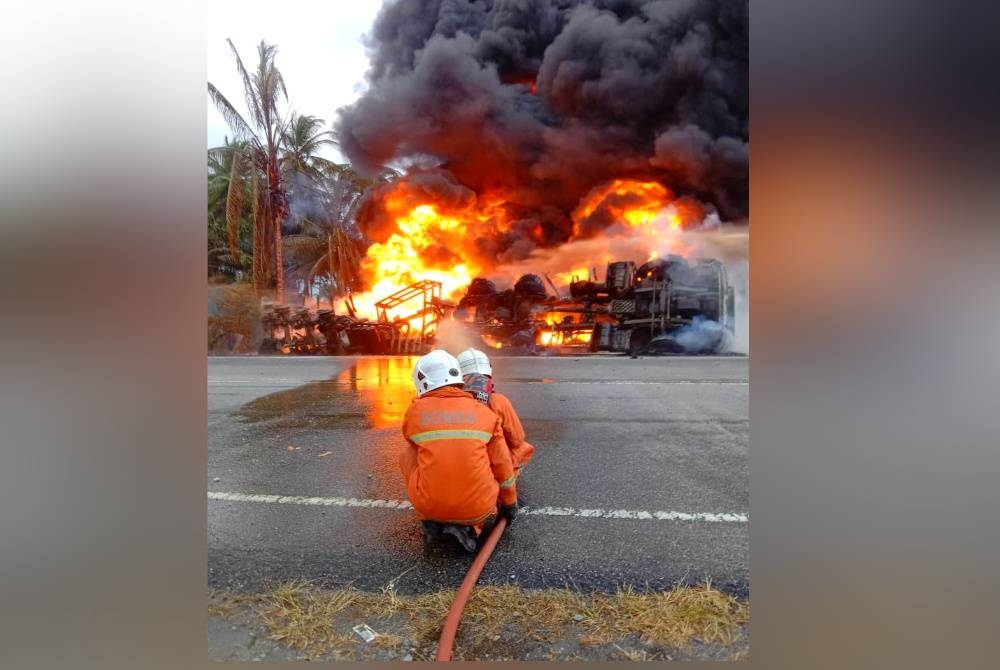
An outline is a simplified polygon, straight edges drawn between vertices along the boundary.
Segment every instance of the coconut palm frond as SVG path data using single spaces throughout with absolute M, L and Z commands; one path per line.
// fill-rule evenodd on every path
M 321 239 L 312 236 L 299 234 L 300 235 L 286 235 L 283 240 L 285 245 L 285 250 L 290 258 L 299 259 L 305 258 L 311 263 L 318 253 L 322 253 L 325 249 L 325 245 Z
M 253 130 L 250 126 L 228 100 L 210 81 L 208 84 L 208 94 L 215 104 L 223 118 L 233 131 L 238 140 L 253 141 L 257 139 Z
M 275 46 L 262 41 L 258 46 L 259 58 L 258 69 L 254 77 L 256 88 L 255 103 L 259 105 L 261 116 L 261 121 L 260 125 L 266 129 L 268 135 L 269 147 L 274 148 L 280 138 L 279 134 L 281 122 L 277 107 L 280 96 L 284 95 L 287 101 L 287 94 L 281 74 L 274 65 L 274 59 L 277 50 Z
M 226 155 L 222 148 L 218 148 L 214 149 L 209 149 L 207 153 L 207 164 L 209 176 L 210 179 L 225 172 L 225 163 Z
M 283 77 L 279 70 L 274 70 L 276 76 L 275 89 L 276 94 L 280 92 L 283 97 L 287 100 L 287 91 Z
M 253 80 L 247 71 L 232 40 L 227 38 L 227 40 L 236 62 L 237 71 L 241 78 L 243 84 L 246 103 L 254 122 L 259 127 L 264 127 L 263 121 L 264 117 Z
M 228 136 L 224 138 L 224 145 L 207 149 L 207 156 L 210 167 L 215 166 L 221 166 L 216 171 L 228 174 L 229 170 L 228 165 L 231 160 L 233 155 L 237 152 L 245 152 L 248 146 L 246 142 L 237 140 L 230 142 Z
M 241 254 L 239 247 L 238 233 L 239 223 L 244 211 L 245 182 L 243 176 L 243 165 L 242 154 L 237 153 L 233 155 L 228 187 L 228 192 L 226 204 L 226 224 L 229 247 L 233 255 L 238 259 Z
M 287 130 L 283 137 L 286 148 L 305 154 L 314 154 L 322 145 L 332 144 L 330 131 L 319 130 L 324 124 L 323 119 L 310 115 L 293 114 L 289 122 Z
M 317 156 L 313 158 L 314 165 L 323 175 L 335 174 L 341 165 L 327 159 Z M 330 143 L 329 139 L 326 143 Z
M 301 187 L 309 189 L 314 197 L 319 197 L 325 175 L 323 165 L 326 161 L 315 155 L 324 146 L 330 144 L 329 132 L 322 129 L 324 123 L 322 119 L 309 115 L 293 114 L 282 137 L 283 154 L 282 159 L 282 166 L 287 178 L 296 183 Z M 303 183 L 301 176 L 307 177 L 310 183 Z

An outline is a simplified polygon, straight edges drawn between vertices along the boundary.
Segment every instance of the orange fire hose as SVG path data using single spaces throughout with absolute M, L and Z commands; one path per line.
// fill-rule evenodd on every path
M 455 637 L 465 605 L 482 571 L 489 559 L 507 525 L 506 517 L 501 517 L 496 523 L 469 569 L 467 574 L 459 588 L 452 606 L 445 621 L 440 637 L 436 661 L 451 661 Z

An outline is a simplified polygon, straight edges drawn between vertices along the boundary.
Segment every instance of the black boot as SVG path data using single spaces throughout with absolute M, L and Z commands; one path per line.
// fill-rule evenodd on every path
M 425 545 L 431 544 L 441 540 L 442 538 L 442 525 L 437 522 L 425 520 L 421 522 L 421 529 Z
M 458 526 L 451 524 L 445 524 L 442 529 L 442 534 L 453 536 L 465 550 L 470 553 L 475 553 L 477 546 L 477 541 L 474 533 L 471 527 L 467 526 Z

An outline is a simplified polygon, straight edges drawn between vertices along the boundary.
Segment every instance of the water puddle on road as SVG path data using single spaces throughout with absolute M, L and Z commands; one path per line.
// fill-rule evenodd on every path
M 412 381 L 412 370 L 417 357 L 360 358 L 355 364 L 332 379 L 311 383 L 292 389 L 275 393 L 253 400 L 242 407 L 237 414 L 246 423 L 274 422 L 284 427 L 300 426 L 313 428 L 362 427 L 380 429 L 400 425 L 405 412 L 415 394 Z
M 398 466 L 398 458 L 404 443 L 400 430 L 404 414 L 416 392 L 411 378 L 416 357 L 359 358 L 354 365 L 329 379 L 274 393 L 246 403 L 235 415 L 245 426 L 245 442 L 260 450 L 258 463 L 273 463 L 280 471 L 279 479 L 286 477 L 299 481 L 288 491 L 297 492 L 301 486 L 329 495 L 379 499 L 401 499 L 406 494 Z

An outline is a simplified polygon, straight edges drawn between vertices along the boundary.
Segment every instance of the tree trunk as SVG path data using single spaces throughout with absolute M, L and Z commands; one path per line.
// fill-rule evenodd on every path
M 268 236 L 266 211 L 267 201 L 262 197 L 260 182 L 257 171 L 251 166 L 251 211 L 253 235 L 252 248 L 252 279 L 255 295 L 259 301 L 267 280 L 268 248 L 267 242 Z
M 272 161 L 268 168 L 267 174 L 268 180 L 268 193 L 273 230 L 276 292 L 276 299 L 279 304 L 284 304 L 284 281 L 283 260 L 282 225 L 285 215 L 284 195 L 281 191 L 280 184 L 280 177 L 276 161 Z
M 332 285 L 335 280 L 336 282 L 334 268 L 334 255 L 332 235 L 327 235 L 327 241 L 328 251 L 327 266 L 328 276 L 331 283 L 330 297 L 331 309 L 333 305 L 333 294 Z
M 276 283 L 276 299 L 279 304 L 284 304 L 284 283 L 283 260 L 282 231 L 282 223 L 280 215 L 277 212 L 274 218 L 275 261 Z
M 266 233 L 259 221 L 254 221 L 253 229 L 252 252 L 253 256 L 252 261 L 252 281 L 255 294 L 258 299 L 261 297 L 261 290 L 266 281 L 266 241 L 265 237 Z

